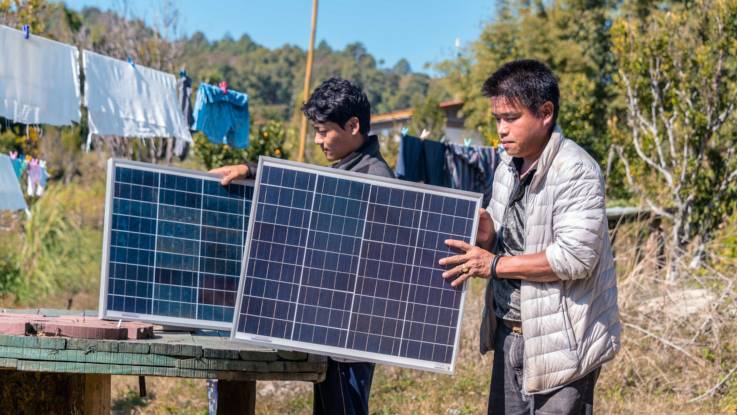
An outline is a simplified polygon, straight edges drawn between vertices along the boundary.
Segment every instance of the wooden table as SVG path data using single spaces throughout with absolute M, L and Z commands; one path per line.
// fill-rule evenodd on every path
M 254 347 L 231 341 L 220 332 L 212 331 L 182 332 L 155 331 L 156 338 L 149 340 L 92 340 L 68 338 L 0 335 L 0 369 L 4 369 L 0 386 L 0 413 L 110 414 L 111 405 L 110 381 L 112 375 L 155 376 L 212 379 L 218 379 L 218 413 L 255 413 L 256 380 L 292 380 L 318 382 L 324 378 L 327 363 L 324 357 L 304 353 L 277 351 Z

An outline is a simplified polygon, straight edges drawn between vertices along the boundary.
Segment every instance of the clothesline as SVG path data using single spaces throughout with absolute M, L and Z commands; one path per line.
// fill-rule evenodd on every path
M 190 128 L 197 123 L 197 116 L 229 115 L 229 128 L 223 130 L 202 129 L 211 141 L 245 147 L 248 143 L 248 95 L 231 90 L 223 91 L 223 96 L 239 95 L 238 102 L 197 100 L 203 104 L 195 110 L 195 120 L 191 119 L 190 93 L 191 81 L 184 72 L 179 81 L 171 74 L 109 57 L 82 49 L 82 62 L 84 74 L 84 104 L 88 110 L 88 149 L 92 136 L 149 137 L 173 137 L 176 141 L 176 152 L 180 155 L 185 146 L 192 142 Z M 4 56 L 0 69 L 4 82 L 0 84 L 0 116 L 24 124 L 69 125 L 80 122 L 82 102 L 80 88 L 79 50 L 74 46 L 32 35 L 27 38 L 19 31 L 0 24 L 0 44 L 5 45 Z
M 396 167 L 396 176 L 400 179 L 463 190 L 483 193 L 483 207 L 487 206 L 491 198 L 494 173 L 499 161 L 498 150 L 492 147 L 462 145 L 419 138 L 407 135 L 405 130 L 401 140 Z

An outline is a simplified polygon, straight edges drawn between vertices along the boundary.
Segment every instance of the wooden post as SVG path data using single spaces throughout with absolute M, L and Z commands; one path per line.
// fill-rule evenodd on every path
M 234 414 L 240 414 L 255 415 L 256 389 L 256 381 L 231 381 L 219 379 L 217 383 L 218 392 L 217 415 Z
M 97 415 L 110 414 L 111 410 L 111 376 L 102 374 L 86 374 L 84 381 L 84 415 Z
M 303 98 L 306 103 L 310 90 L 311 75 L 313 63 L 314 47 L 316 28 L 317 11 L 318 5 L 318 0 L 313 0 L 310 41 L 308 49 L 306 67 L 304 87 L 303 94 Z M 300 143 L 298 155 L 298 161 L 302 162 L 304 159 L 305 143 L 307 131 L 307 118 L 302 114 L 300 133 Z
M 110 375 L 67 373 L 22 372 L 24 371 L 4 370 L 0 375 L 3 379 L 0 383 L 0 413 L 26 413 L 30 414 L 63 413 L 91 415 L 106 415 L 111 413 L 111 402 Z

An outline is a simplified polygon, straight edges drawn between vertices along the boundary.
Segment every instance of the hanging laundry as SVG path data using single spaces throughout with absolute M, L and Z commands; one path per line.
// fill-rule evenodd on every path
M 22 154 L 19 159 L 17 151 L 11 151 L 9 154 L 9 158 L 13 167 L 17 179 L 20 180 L 23 172 L 23 159 Z
M 27 183 L 27 192 L 28 196 L 36 196 L 37 191 L 37 187 L 40 181 L 41 175 L 41 169 L 38 160 L 34 158 L 30 162 L 28 166 Z
M 201 83 L 198 89 L 194 110 L 195 122 L 195 129 L 205 134 L 211 142 L 218 144 L 227 144 L 236 148 L 246 148 L 249 143 L 250 118 L 247 94 L 228 89 L 224 91 L 222 87 Z
M 194 121 L 191 102 L 192 86 L 192 80 L 183 70 L 177 82 L 177 93 L 181 111 L 188 127 L 191 127 Z
M 192 86 L 192 79 L 187 75 L 186 71 L 182 70 L 177 81 L 177 90 L 178 100 L 182 114 L 186 122 L 187 128 L 191 129 L 194 121 L 191 102 Z M 187 151 L 188 142 L 177 138 L 175 141 L 174 155 L 181 158 Z
M 423 145 L 423 149 L 425 161 L 426 177 L 425 183 L 438 186 L 443 186 L 448 187 L 450 182 L 448 172 L 445 161 L 446 145 L 440 142 L 431 140 L 424 140 Z
M 499 162 L 498 152 L 494 147 L 470 146 L 455 144 L 446 144 L 446 164 L 450 179 L 450 187 L 463 190 L 471 191 L 483 194 L 483 207 L 487 206 L 492 196 L 493 180 L 496 168 Z
M 0 153 L 0 210 L 8 210 L 12 211 L 29 209 L 23 196 L 22 190 L 15 173 L 10 157 Z
M 437 141 L 421 139 L 410 135 L 404 135 L 401 140 L 396 169 L 396 176 L 401 179 L 409 181 L 420 182 L 433 185 L 449 187 L 450 183 L 445 158 L 446 149 L 444 144 Z
M 25 40 L 23 32 L 0 25 L 0 50 L 2 54 L 0 69 L 0 116 L 19 123 L 32 124 L 68 125 L 80 122 L 80 100 L 78 50 L 74 47 L 33 35 Z
M 88 109 L 89 129 L 88 145 L 92 135 L 148 138 L 155 137 L 171 137 L 191 143 L 191 136 L 177 101 L 176 80 L 173 75 L 142 66 L 115 59 L 84 50 L 83 55 L 83 65 L 85 73 L 85 103 Z
M 397 178 L 404 180 L 415 182 L 425 182 L 425 164 L 423 140 L 403 133 L 400 143 L 395 173 Z
M 40 176 L 38 184 L 36 190 L 36 196 L 41 197 L 44 192 L 47 185 L 48 176 L 48 172 L 46 166 L 46 161 L 42 159 L 39 163 Z

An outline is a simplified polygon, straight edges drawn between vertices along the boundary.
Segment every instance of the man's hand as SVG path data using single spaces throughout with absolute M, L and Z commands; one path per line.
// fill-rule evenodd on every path
M 234 165 L 225 166 L 213 169 L 208 172 L 213 173 L 222 176 L 220 183 L 224 186 L 228 185 L 231 181 L 239 179 L 243 179 L 247 177 L 249 170 L 248 166 L 244 164 Z
M 479 217 L 477 235 L 477 245 L 488 250 L 492 248 L 496 238 L 496 234 L 493 222 L 490 215 L 486 209 L 479 209 Z
M 451 285 L 455 287 L 461 284 L 470 277 L 490 278 L 491 274 L 490 264 L 495 255 L 490 252 L 479 247 L 471 245 L 465 242 L 457 240 L 445 240 L 446 245 L 464 252 L 464 254 L 443 258 L 439 260 L 439 265 L 454 265 L 456 266 L 442 274 L 443 278 L 447 279 L 457 276 Z

